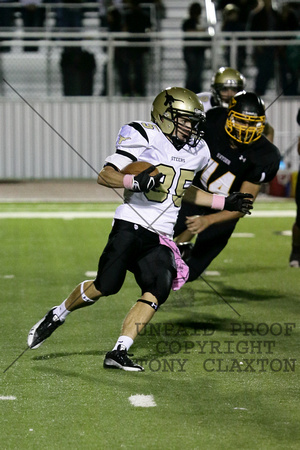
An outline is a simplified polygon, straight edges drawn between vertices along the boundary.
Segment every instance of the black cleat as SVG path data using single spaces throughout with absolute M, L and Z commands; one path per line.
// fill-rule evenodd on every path
M 195 245 L 191 242 L 181 242 L 183 243 L 178 243 L 177 246 L 180 252 L 182 259 L 185 261 L 190 257 L 194 246 Z
M 60 321 L 59 317 L 55 314 L 53 314 L 53 310 L 57 307 L 55 306 L 38 322 L 32 327 L 28 335 L 27 341 L 28 347 L 32 349 L 36 349 L 55 331 L 58 327 L 64 323 L 64 321 Z
M 290 267 L 299 268 L 300 266 L 300 252 L 296 252 L 292 251 L 289 262 Z
M 107 369 L 119 369 L 127 371 L 144 371 L 143 367 L 139 365 L 134 363 L 128 356 L 126 346 L 119 344 L 116 350 L 111 351 L 107 353 L 103 365 L 103 367 Z

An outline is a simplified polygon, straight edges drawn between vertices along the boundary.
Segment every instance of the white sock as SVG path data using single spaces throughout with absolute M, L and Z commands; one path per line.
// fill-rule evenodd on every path
M 66 308 L 65 304 L 66 300 L 64 300 L 61 304 L 54 309 L 53 313 L 57 315 L 58 316 L 60 321 L 64 321 L 67 316 L 71 311 L 68 311 Z
M 133 339 L 127 336 L 125 336 L 121 335 L 118 339 L 113 349 L 115 351 L 120 344 L 125 346 L 128 351 L 129 349 L 133 343 Z

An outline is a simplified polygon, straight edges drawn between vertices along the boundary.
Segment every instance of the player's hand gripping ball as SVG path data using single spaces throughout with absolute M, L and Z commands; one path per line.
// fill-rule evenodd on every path
M 121 173 L 125 174 L 124 181 L 124 187 L 131 190 L 135 192 L 148 192 L 153 189 L 157 188 L 160 185 L 163 174 L 153 165 L 147 162 L 139 161 L 131 163 L 121 170 Z

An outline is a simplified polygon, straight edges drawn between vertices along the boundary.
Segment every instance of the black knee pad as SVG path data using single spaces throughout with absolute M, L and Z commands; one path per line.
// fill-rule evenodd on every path
M 153 309 L 156 311 L 157 311 L 157 310 L 159 306 L 160 305 L 155 304 L 157 303 L 152 302 L 142 299 L 138 299 L 137 302 L 139 302 L 144 303 L 148 305 Z

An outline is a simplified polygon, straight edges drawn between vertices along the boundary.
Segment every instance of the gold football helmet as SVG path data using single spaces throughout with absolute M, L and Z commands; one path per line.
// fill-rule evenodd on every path
M 221 106 L 228 107 L 231 97 L 240 91 L 244 90 L 246 85 L 246 79 L 241 73 L 234 69 L 229 67 L 221 67 L 215 74 L 212 78 L 211 85 L 211 89 L 216 105 Z M 225 91 L 228 90 L 228 93 Z
M 205 115 L 203 105 L 195 93 L 187 89 L 179 87 L 171 87 L 163 90 L 154 100 L 152 105 L 151 116 L 152 121 L 157 124 L 163 133 L 170 139 L 177 150 L 180 150 L 183 146 L 187 144 L 191 147 L 195 147 L 203 136 L 204 134 Z M 190 131 L 187 131 L 180 122 L 179 119 L 183 119 L 191 123 Z M 178 136 L 179 131 L 180 137 Z
M 228 110 L 228 115 L 225 126 L 225 130 L 229 136 L 239 143 L 245 144 L 249 144 L 259 139 L 264 131 L 265 123 L 265 109 L 263 101 L 255 93 L 242 91 L 235 95 L 231 100 Z

